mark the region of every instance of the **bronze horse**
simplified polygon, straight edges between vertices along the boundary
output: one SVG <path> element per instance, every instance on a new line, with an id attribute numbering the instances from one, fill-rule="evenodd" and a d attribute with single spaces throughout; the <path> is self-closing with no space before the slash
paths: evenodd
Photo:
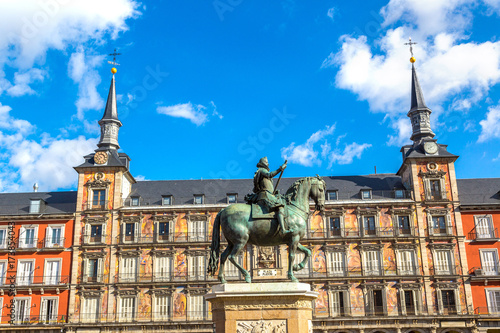
<path id="1" fill-rule="evenodd" d="M 208 271 L 211 275 L 215 275 L 219 263 L 220 243 L 220 230 L 221 228 L 228 243 L 227 247 L 220 256 L 220 264 L 218 278 L 221 283 L 226 283 L 224 272 L 224 264 L 228 258 L 239 270 L 243 275 L 246 282 L 251 282 L 250 274 L 234 258 L 240 253 L 247 243 L 259 246 L 273 246 L 283 244 L 288 244 L 288 278 L 294 282 L 298 281 L 292 272 L 303 269 L 312 252 L 298 242 L 306 235 L 307 222 L 310 214 L 309 204 L 309 198 L 313 199 L 316 205 L 315 210 L 323 211 L 325 198 L 325 182 L 320 176 L 302 178 L 293 183 L 285 194 L 288 212 L 288 225 L 293 232 L 283 236 L 278 229 L 278 223 L 276 219 L 262 219 L 252 220 L 251 215 L 251 205 L 243 204 L 233 204 L 220 211 L 215 219 L 213 230 Z M 293 265 L 295 254 L 297 249 L 305 254 L 304 258 L 299 265 Z"/>

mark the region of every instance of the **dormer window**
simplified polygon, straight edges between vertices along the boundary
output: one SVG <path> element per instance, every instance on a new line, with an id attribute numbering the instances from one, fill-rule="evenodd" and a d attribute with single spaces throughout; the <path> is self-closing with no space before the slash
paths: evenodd
<path id="1" fill-rule="evenodd" d="M 364 201 L 366 199 L 371 199 L 372 197 L 372 190 L 370 189 L 363 189 L 365 190 L 361 190 L 361 197 Z"/>
<path id="2" fill-rule="evenodd" d="M 204 195 L 195 195 L 194 198 L 194 204 L 199 205 L 204 204 Z"/>
<path id="3" fill-rule="evenodd" d="M 227 194 L 227 202 L 228 204 L 232 204 L 237 202 L 237 194 Z"/>
<path id="4" fill-rule="evenodd" d="M 405 196 L 404 190 L 399 189 L 395 189 L 394 192 L 395 198 L 398 199 L 403 199 Z"/>
<path id="5" fill-rule="evenodd" d="M 162 199 L 162 206 L 168 206 L 172 205 L 172 196 L 168 195 L 170 196 L 163 196 Z"/>
<path id="6" fill-rule="evenodd" d="M 139 201 L 140 201 L 139 199 L 141 198 L 137 197 L 131 197 L 131 206 L 139 206 Z"/>
<path id="7" fill-rule="evenodd" d="M 43 204 L 43 200 L 39 199 L 31 199 L 30 202 L 29 213 L 32 214 L 41 213 Z"/>
<path id="8" fill-rule="evenodd" d="M 338 200 L 338 191 L 336 190 L 331 190 L 326 192 L 327 194 L 327 200 L 331 201 L 332 200 Z"/>

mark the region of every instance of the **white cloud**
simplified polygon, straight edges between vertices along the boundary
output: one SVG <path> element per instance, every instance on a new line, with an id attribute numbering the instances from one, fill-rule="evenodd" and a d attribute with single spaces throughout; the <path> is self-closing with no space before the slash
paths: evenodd
<path id="1" fill-rule="evenodd" d="M 330 164 L 329 169 L 335 162 L 342 165 L 347 164 L 351 164 L 355 157 L 359 159 L 364 151 L 366 149 L 372 146 L 371 144 L 358 144 L 354 142 L 353 143 L 346 145 L 343 151 L 337 150 L 331 153 L 329 157 Z"/>
<path id="2" fill-rule="evenodd" d="M 333 164 L 348 164 L 352 163 L 354 157 L 360 157 L 364 150 L 372 146 L 369 144 L 362 144 L 360 145 L 356 143 L 346 144 L 342 153 L 338 143 L 347 136 L 345 134 L 338 136 L 335 140 L 335 149 L 332 151 L 332 144 L 327 140 L 332 139 L 332 135 L 335 129 L 335 125 L 331 125 L 312 134 L 304 144 L 296 145 L 294 141 L 288 146 L 281 149 L 281 155 L 284 159 L 288 159 L 290 162 L 309 167 L 316 165 L 321 165 L 323 161 L 328 161 L 329 164 L 328 168 L 331 168 Z M 323 142 L 318 146 L 318 142 Z"/>
<path id="3" fill-rule="evenodd" d="M 30 191 L 33 184 L 37 181 L 40 191 L 48 191 L 60 188 L 69 188 L 76 185 L 77 178 L 73 167 L 83 162 L 83 156 L 95 149 L 98 139 L 87 139 L 82 136 L 71 139 L 52 138 L 48 133 L 43 133 L 38 137 L 38 142 L 29 138 L 36 130 L 34 126 L 25 120 L 17 119 L 10 116 L 11 107 L 0 105 L 0 152 L 0 192 L 25 191 Z"/>
<path id="4" fill-rule="evenodd" d="M 14 73 L 14 85 L 9 87 L 6 92 L 11 96 L 16 97 L 22 96 L 27 94 L 31 95 L 36 93 L 30 86 L 33 82 L 43 82 L 45 77 L 47 76 L 47 71 L 36 68 L 33 68 L 26 71 Z"/>
<path id="5" fill-rule="evenodd" d="M 443 112 L 442 104 L 451 100 L 457 111 L 467 112 L 469 108 L 486 96 L 492 86 L 500 81 L 500 42 L 486 42 L 480 43 L 469 41 L 466 30 L 473 23 L 470 8 L 477 3 L 471 0 L 426 0 L 422 1 L 410 0 L 392 0 L 380 11 L 384 19 L 383 26 L 391 28 L 382 33 L 380 38 L 369 42 L 367 36 L 354 37 L 345 35 L 340 39 L 342 45 L 340 51 L 331 53 L 323 63 L 322 68 L 333 66 L 337 67 L 336 86 L 354 92 L 360 99 L 368 101 L 371 111 L 385 113 L 391 121 L 390 125 L 397 133 L 389 137 L 389 144 L 406 141 L 409 137 L 397 137 L 408 133 L 401 123 L 402 115 L 408 111 L 410 102 L 410 69 L 408 48 L 403 46 L 409 36 L 419 43 L 413 47 L 417 61 L 416 65 L 421 86 L 428 105 L 434 112 L 434 119 Z M 371 47 L 371 42 L 377 47 Z"/>
<path id="6" fill-rule="evenodd" d="M 337 11 L 335 7 L 331 7 L 333 8 L 329 8 L 327 12 L 327 16 L 331 19 L 334 20 L 334 15 L 335 15 Z"/>
<path id="7" fill-rule="evenodd" d="M 290 162 L 295 163 L 305 166 L 321 165 L 321 161 L 318 157 L 318 151 L 315 150 L 315 144 L 326 137 L 332 134 L 335 129 L 335 125 L 327 126 L 326 125 L 326 129 L 318 131 L 312 134 L 304 144 L 298 145 L 296 146 L 294 141 L 288 146 L 281 149 L 281 155 L 284 159 L 288 159 Z M 322 147 L 322 152 L 328 151 L 330 149 L 326 141 L 325 142 Z"/>
<path id="8" fill-rule="evenodd" d="M 488 108 L 488 111 L 486 115 L 486 119 L 480 121 L 481 129 L 481 134 L 479 135 L 478 142 L 483 142 L 487 141 L 491 139 L 500 139 L 500 105 Z"/>
<path id="9" fill-rule="evenodd" d="M 412 131 L 410 120 L 406 117 L 403 117 L 393 121 L 390 126 L 396 131 L 396 135 L 389 135 L 388 138 L 389 138 L 388 145 L 395 146 L 401 146 L 409 143 Z"/>
<path id="10" fill-rule="evenodd" d="M 84 120 L 85 111 L 90 110 L 98 110 L 104 108 L 104 101 L 97 91 L 97 86 L 101 83 L 101 78 L 98 72 L 95 68 L 100 67 L 104 60 L 104 55 L 87 55 L 83 46 L 79 46 L 76 52 L 71 55 L 68 65 L 68 75 L 74 82 L 78 84 L 78 98 L 75 104 L 77 108 L 77 118 L 80 120 Z M 90 49 L 88 52 L 92 52 Z"/>
<path id="11" fill-rule="evenodd" d="M 187 119 L 198 126 L 202 125 L 209 121 L 208 115 L 205 111 L 206 107 L 202 105 L 194 105 L 190 102 L 182 104 L 178 104 L 171 106 L 160 106 L 156 109 L 158 113 L 173 117 Z M 216 110 L 215 104 L 212 101 L 211 104 L 214 110 L 212 114 L 222 120 L 222 117 Z"/>

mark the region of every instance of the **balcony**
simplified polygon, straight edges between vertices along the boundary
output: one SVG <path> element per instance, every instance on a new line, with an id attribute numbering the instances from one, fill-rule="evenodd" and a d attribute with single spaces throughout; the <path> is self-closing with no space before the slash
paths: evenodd
<path id="1" fill-rule="evenodd" d="M 460 266 L 458 265 L 434 265 L 430 267 L 430 271 L 432 275 L 442 276 L 443 275 L 458 275 L 460 272 Z"/>
<path id="2" fill-rule="evenodd" d="M 99 211 L 109 210 L 108 209 L 109 205 L 108 207 L 109 202 L 107 200 L 105 201 L 101 201 L 94 203 L 90 201 L 87 202 L 85 206 L 86 210 Z"/>
<path id="3" fill-rule="evenodd" d="M 69 284 L 69 275 L 45 275 L 39 276 L 35 275 L 21 276 L 18 274 L 16 278 L 16 286 L 21 287 L 25 286 L 33 287 L 58 286 L 65 285 Z"/>
<path id="4" fill-rule="evenodd" d="M 97 246 L 101 245 L 105 245 L 106 241 L 106 235 L 104 234 L 100 234 L 102 235 L 83 235 L 82 237 L 81 244 L 84 245 L 93 245 Z"/>
<path id="5" fill-rule="evenodd" d="M 146 322 L 177 323 L 182 322 L 205 321 L 211 321 L 211 314 L 206 311 L 184 311 L 183 315 L 174 317 L 170 314 L 157 312 L 137 312 L 130 314 L 114 313 L 107 315 L 100 315 L 96 313 L 80 313 L 80 317 L 76 320 L 80 324 L 112 323 L 120 324 L 121 323 L 141 323 Z"/>
<path id="6" fill-rule="evenodd" d="M 495 306 L 490 306 L 492 307 L 479 307 L 475 308 L 474 313 L 476 315 L 483 316 L 487 317 L 492 316 L 497 318 L 500 317 L 500 309 Z"/>
<path id="7" fill-rule="evenodd" d="M 2 316 L 0 321 L 0 325 L 5 325 L 28 326 L 37 326 L 57 325 L 61 325 L 61 326 L 67 322 L 67 315 L 39 315 L 27 316 L 19 315 L 19 316 L 12 318 L 9 316 Z"/>
<path id="8" fill-rule="evenodd" d="M 467 238 L 478 242 L 494 242 L 499 240 L 498 232 L 498 228 L 490 229 L 486 229 L 478 230 L 475 228 L 470 231 Z"/>
<path id="9" fill-rule="evenodd" d="M 141 274 L 137 273 L 121 273 L 114 276 L 115 283 L 123 284 L 127 284 L 132 283 L 132 284 L 141 283 L 162 283 L 170 281 L 213 281 L 217 280 L 217 276 L 212 277 L 205 272 L 184 272 L 175 274 L 173 271 L 168 273 L 162 273 L 164 274 L 156 273 Z M 237 277 L 231 276 L 227 277 L 228 274 L 226 274 L 226 278 L 230 279 L 239 277 L 239 274 Z"/>
<path id="10" fill-rule="evenodd" d="M 420 266 L 398 268 L 393 266 L 387 267 L 374 267 L 352 266 L 349 267 L 341 266 L 332 267 L 328 266 L 326 272 L 321 272 L 305 269 L 295 272 L 295 275 L 299 278 L 319 278 L 323 277 L 336 278 L 342 278 L 351 277 L 353 278 L 368 277 L 403 276 L 417 276 L 421 275 Z"/>
<path id="11" fill-rule="evenodd" d="M 176 242 L 211 242 L 211 236 L 208 231 L 192 232 L 187 231 L 187 232 L 168 233 L 161 235 L 155 233 L 151 233 L 138 235 L 120 235 L 116 237 L 116 242 L 121 245 L 134 244 L 156 244 Z M 221 239 L 224 241 L 224 238 Z"/>
<path id="12" fill-rule="evenodd" d="M 500 263 L 496 263 L 495 265 L 484 265 L 480 267 L 473 267 L 469 272 L 470 275 L 472 280 L 493 280 L 500 279 Z"/>
<path id="13" fill-rule="evenodd" d="M 369 229 L 361 230 L 353 228 L 332 229 L 328 230 L 319 229 L 313 230 L 308 230 L 306 237 L 309 239 L 350 238 L 361 238 L 359 237 L 368 238 L 399 238 L 414 237 L 418 235 L 417 228 L 405 228 L 383 227 L 377 227 L 373 229 Z"/>
<path id="14" fill-rule="evenodd" d="M 102 279 L 104 278 L 103 274 L 95 274 L 91 276 L 82 276 L 78 277 L 77 282 L 77 283 L 81 284 L 86 283 L 103 283 L 104 280 Z"/>

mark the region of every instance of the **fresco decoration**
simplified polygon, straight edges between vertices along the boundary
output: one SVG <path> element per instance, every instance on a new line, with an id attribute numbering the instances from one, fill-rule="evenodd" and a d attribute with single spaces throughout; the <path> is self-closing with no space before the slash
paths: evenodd
<path id="1" fill-rule="evenodd" d="M 150 214 L 144 214 L 142 218 L 141 229 L 141 235 L 145 236 L 147 237 L 143 238 L 143 243 L 144 241 L 148 242 L 152 242 L 153 241 L 154 229 L 154 223 L 152 219 L 152 215 Z"/>
<path id="2" fill-rule="evenodd" d="M 309 222 L 310 230 L 310 236 L 314 238 L 315 237 L 324 237 L 324 221 L 322 215 L 319 214 L 319 212 L 315 212 L 310 218 Z"/>
<path id="3" fill-rule="evenodd" d="M 356 243 L 350 243 L 347 255 L 347 267 L 349 272 L 361 272 L 361 259 L 359 251 L 356 248 L 358 244 Z"/>
<path id="4" fill-rule="evenodd" d="M 216 215 L 217 217 L 218 212 L 210 212 L 209 222 L 208 229 L 208 241 L 211 241 L 212 239 L 213 227 L 215 219 Z"/>
<path id="5" fill-rule="evenodd" d="M 187 220 L 185 216 L 187 214 L 183 213 L 180 213 L 177 217 L 176 223 L 174 229 L 175 230 L 174 241 L 185 241 L 187 240 L 187 236 L 188 230 Z"/>
<path id="6" fill-rule="evenodd" d="M 315 301 L 314 307 L 314 311 L 315 315 L 322 315 L 326 316 L 329 314 L 328 305 L 328 291 L 324 288 L 324 284 L 315 284 L 313 288 L 314 291 L 318 292 L 318 296 Z"/>
<path id="7" fill-rule="evenodd" d="M 138 303 L 138 308 L 139 318 L 149 318 L 152 311 L 151 300 L 151 298 L 149 294 L 147 294 L 147 290 L 143 289 L 141 289 L 138 295 L 139 300 Z"/>
<path id="8" fill-rule="evenodd" d="M 392 227 L 393 227 L 392 215 L 388 212 L 389 208 L 383 208 L 380 210 L 379 219 L 379 224 L 381 228 L 381 232 L 383 233 L 389 230 L 393 231 Z"/>
<path id="9" fill-rule="evenodd" d="M 364 303 L 364 297 L 363 292 L 361 288 L 359 288 L 359 282 L 354 282 L 353 280 L 350 292 L 351 313 L 353 316 L 358 315 L 364 315 L 365 304 Z"/>
<path id="10" fill-rule="evenodd" d="M 108 313 L 108 299 L 109 291 L 107 290 L 105 290 L 103 294 L 101 299 L 102 301 L 102 308 L 100 312 L 101 317 L 103 317 L 107 315 Z M 116 313 L 116 301 L 115 304 L 113 308 L 113 313 Z"/>
<path id="11" fill-rule="evenodd" d="M 385 269 L 386 270 L 388 274 L 396 274 L 396 256 L 395 252 L 392 248 L 390 243 L 385 243 L 382 251 L 383 259 L 383 269 Z"/>
<path id="12" fill-rule="evenodd" d="M 115 177 L 114 173 L 110 172 L 102 172 L 104 175 L 104 180 L 112 182 L 111 183 L 107 188 L 107 193 L 108 209 L 112 209 L 114 194 L 114 183 Z M 87 172 L 85 173 L 84 174 L 84 179 L 83 183 L 86 184 L 95 180 L 95 172 Z M 90 198 L 89 197 L 89 191 L 85 190 L 83 191 L 82 206 L 82 210 L 85 210 Z"/>
<path id="13" fill-rule="evenodd" d="M 322 250 L 322 246 L 318 245 L 316 245 L 311 249 L 312 251 L 312 271 L 316 273 L 326 273 L 326 259 L 324 251 Z"/>
<path id="14" fill-rule="evenodd" d="M 396 282 L 393 281 L 388 283 L 388 288 L 385 290 L 387 290 L 386 295 L 387 313 L 390 315 L 398 315 L 399 308 L 398 307 L 398 295 L 396 287 L 395 289 Z"/>
<path id="15" fill-rule="evenodd" d="M 357 216 L 354 209 L 349 209 L 345 211 L 344 220 L 344 225 L 346 232 L 346 236 L 348 236 L 350 232 L 354 232 L 359 230 L 359 228 Z"/>
<path id="16" fill-rule="evenodd" d="M 443 163 L 437 162 L 437 170 L 435 171 L 441 171 L 446 173 L 444 177 L 445 179 L 445 187 L 448 199 L 451 200 L 451 184 L 449 174 L 449 170 L 448 165 L 447 163 Z M 417 163 L 417 175 L 421 172 L 425 173 L 429 171 L 427 168 L 427 162 L 419 162 L 421 163 Z M 419 177 L 420 192 L 420 196 L 425 199 L 425 192 L 422 177 Z"/>
<path id="17" fill-rule="evenodd" d="M 173 310 L 172 314 L 174 319 L 182 319 L 186 318 L 187 307 L 186 309 L 187 303 L 186 296 L 184 292 L 184 287 L 178 287 L 174 293 L 173 294 Z"/>
<path id="18" fill-rule="evenodd" d="M 174 276 L 179 277 L 186 277 L 187 275 L 187 257 L 185 253 L 184 254 L 184 249 L 178 249 L 175 255 L 174 256 Z"/>

